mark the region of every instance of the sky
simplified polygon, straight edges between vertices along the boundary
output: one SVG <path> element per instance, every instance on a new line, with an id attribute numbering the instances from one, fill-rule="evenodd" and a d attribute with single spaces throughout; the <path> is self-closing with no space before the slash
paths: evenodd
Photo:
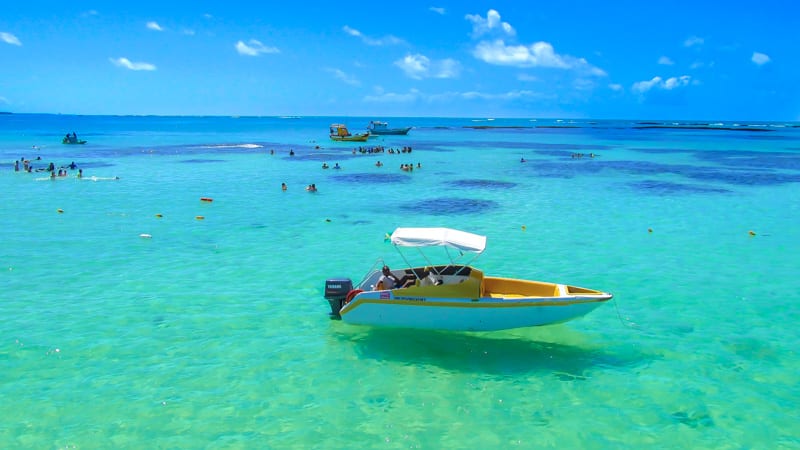
<path id="1" fill-rule="evenodd" d="M 148 115 L 365 116 L 379 118 L 413 116 L 440 117 L 486 117 L 773 121 L 800 121 L 800 2 L 788 1 L 582 1 L 416 1 L 263 2 L 245 1 L 45 1 L 3 0 L 0 25 L 0 111 L 31 113 Z"/>

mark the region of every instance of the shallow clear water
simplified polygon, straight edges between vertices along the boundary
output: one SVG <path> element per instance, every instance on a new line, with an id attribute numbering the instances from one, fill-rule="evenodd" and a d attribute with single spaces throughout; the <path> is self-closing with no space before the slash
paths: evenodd
<path id="1" fill-rule="evenodd" d="M 2 313 L 0 334 L 0 448 L 350 448 L 357 447 L 420 448 L 590 447 L 773 448 L 799 446 L 797 400 L 800 241 L 800 128 L 766 123 L 764 132 L 685 128 L 648 128 L 636 122 L 594 122 L 397 118 L 390 125 L 417 127 L 407 136 L 370 140 L 368 145 L 413 146 L 412 154 L 352 155 L 354 145 L 327 142 L 327 126 L 340 118 L 197 118 L 1 115 L 0 120 L 0 204 Z M 445 226 L 488 235 L 488 249 L 475 264 L 489 274 L 563 282 L 613 292 L 615 299 L 584 318 L 563 325 L 489 333 L 455 333 L 358 327 L 330 320 L 322 291 L 325 278 L 347 276 L 358 281 L 379 257 L 396 266 L 402 261 L 383 236 L 398 226 Z M 13 160 L 39 156 L 35 168 L 76 162 L 85 176 L 49 180 L 47 172 L 15 173 Z M 82 147 L 59 144 L 67 130 L 90 142 Z M 352 132 L 366 126 L 370 118 L 350 118 Z M 422 164 L 411 173 L 398 170 L 401 163 Z M 321 162 L 340 163 L 342 170 L 321 170 Z M 303 191 L 310 182 L 319 186 L 315 195 Z M 477 125 L 523 127 L 473 129 Z"/>

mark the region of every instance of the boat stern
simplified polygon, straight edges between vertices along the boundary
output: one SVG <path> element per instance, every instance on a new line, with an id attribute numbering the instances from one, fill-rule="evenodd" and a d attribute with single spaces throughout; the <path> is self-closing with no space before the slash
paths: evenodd
<path id="1" fill-rule="evenodd" d="M 330 318 L 341 319 L 340 311 L 346 302 L 348 295 L 353 289 L 352 279 L 347 278 L 328 278 L 325 283 L 324 298 L 329 302 L 331 309 Z"/>

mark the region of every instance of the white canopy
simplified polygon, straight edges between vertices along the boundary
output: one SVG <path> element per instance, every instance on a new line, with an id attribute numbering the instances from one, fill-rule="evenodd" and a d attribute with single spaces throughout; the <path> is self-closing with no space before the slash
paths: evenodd
<path id="1" fill-rule="evenodd" d="M 398 228 L 391 234 L 391 243 L 397 246 L 412 247 L 445 246 L 468 252 L 480 253 L 484 251 L 486 244 L 486 236 L 479 235 L 448 228 Z"/>

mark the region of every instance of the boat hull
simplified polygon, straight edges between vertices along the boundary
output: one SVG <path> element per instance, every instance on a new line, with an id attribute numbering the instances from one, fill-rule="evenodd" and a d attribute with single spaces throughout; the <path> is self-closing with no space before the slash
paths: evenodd
<path id="1" fill-rule="evenodd" d="M 603 293 L 575 296 L 571 295 L 559 297 L 511 297 L 449 298 L 423 297 L 403 294 L 401 289 L 392 291 L 369 291 L 360 293 L 341 309 L 340 314 L 343 321 L 350 324 L 441 330 L 466 331 L 490 331 L 556 324 L 582 317 L 612 298 L 611 294 Z"/>
<path id="2" fill-rule="evenodd" d="M 331 140 L 339 142 L 366 142 L 369 137 L 369 133 L 364 134 L 347 136 L 341 136 L 331 135 L 330 138 Z"/>
<path id="3" fill-rule="evenodd" d="M 370 133 L 374 135 L 407 135 L 411 128 L 410 126 L 406 128 L 387 129 L 381 130 L 371 130 Z"/>

